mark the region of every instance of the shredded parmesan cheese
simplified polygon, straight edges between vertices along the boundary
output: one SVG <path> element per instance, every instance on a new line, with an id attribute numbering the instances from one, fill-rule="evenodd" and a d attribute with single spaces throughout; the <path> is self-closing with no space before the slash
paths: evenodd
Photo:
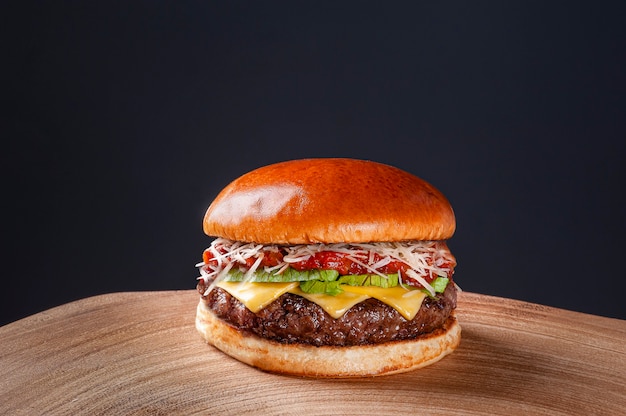
<path id="1" fill-rule="evenodd" d="M 242 267 L 249 263 L 248 259 L 255 259 L 251 266 L 245 269 L 244 281 L 248 281 L 260 265 L 266 253 L 283 251 L 282 262 L 272 267 L 265 266 L 264 270 L 278 275 L 284 272 L 290 264 L 305 261 L 315 254 L 324 251 L 344 253 L 349 260 L 365 268 L 368 272 L 386 277 L 379 269 L 393 261 L 401 261 L 411 268 L 405 272 L 406 276 L 416 281 L 424 287 L 431 295 L 435 296 L 435 290 L 424 278 L 432 273 L 444 277 L 450 277 L 451 269 L 440 267 L 446 263 L 456 264 L 454 258 L 447 248 L 436 241 L 361 243 L 316 244 L 288 246 L 268 245 L 237 242 L 222 238 L 216 238 L 207 250 L 211 253 L 214 263 L 208 264 L 202 262 L 197 264 L 201 275 L 198 279 L 204 279 L 206 283 L 213 279 L 211 286 L 206 290 L 207 295 L 213 287 L 234 266 Z M 398 270 L 399 283 L 404 286 L 401 274 Z M 379 260 L 375 262 L 375 254 L 379 255 Z"/>

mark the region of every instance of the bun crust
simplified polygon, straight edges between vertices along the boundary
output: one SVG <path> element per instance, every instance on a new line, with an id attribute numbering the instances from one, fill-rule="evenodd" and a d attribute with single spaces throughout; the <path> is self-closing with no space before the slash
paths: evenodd
<path id="1" fill-rule="evenodd" d="M 409 341 L 402 341 L 382 344 L 350 347 L 320 347 L 298 344 L 282 344 L 252 335 L 244 334 L 216 317 L 201 300 L 197 306 L 196 327 L 204 339 L 210 344 L 236 359 L 254 367 L 270 372 L 296 376 L 323 378 L 337 378 L 378 376 L 404 372 L 430 365 L 453 351 L 460 344 L 461 328 L 453 314 L 446 322 L 444 327 L 431 336 Z"/>
<path id="2" fill-rule="evenodd" d="M 265 244 L 354 243 L 417 240 L 446 240 L 454 234 L 456 224 L 453 210 L 444 195 L 427 182 L 398 168 L 370 161 L 337 158 L 333 159 L 307 159 L 288 161 L 262 167 L 241 176 L 222 190 L 207 210 L 203 223 L 204 232 L 210 236 L 226 238 L 232 240 Z"/>

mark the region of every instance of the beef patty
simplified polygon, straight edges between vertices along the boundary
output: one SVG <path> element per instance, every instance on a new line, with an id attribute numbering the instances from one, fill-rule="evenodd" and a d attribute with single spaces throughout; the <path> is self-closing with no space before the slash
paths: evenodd
<path id="1" fill-rule="evenodd" d="M 300 343 L 318 346 L 348 346 L 374 344 L 412 339 L 428 334 L 443 326 L 456 306 L 457 289 L 453 282 L 449 283 L 444 292 L 434 297 L 426 297 L 414 319 L 408 321 L 392 307 L 374 298 L 370 298 L 353 306 L 340 318 L 334 319 L 318 305 L 298 295 L 286 293 L 255 314 L 248 309 L 237 299 L 221 288 L 215 287 L 207 296 L 203 295 L 208 285 L 201 279 L 197 287 L 202 296 L 202 300 L 216 316 L 236 328 L 263 338 L 283 343 Z"/>

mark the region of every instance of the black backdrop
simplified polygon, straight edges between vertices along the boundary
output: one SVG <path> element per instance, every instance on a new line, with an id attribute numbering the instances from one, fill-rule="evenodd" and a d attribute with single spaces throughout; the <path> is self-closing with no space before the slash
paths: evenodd
<path id="1" fill-rule="evenodd" d="M 395 165 L 430 181 L 447 195 L 456 211 L 458 227 L 450 245 L 459 262 L 455 279 L 464 290 L 530 301 L 573 310 L 626 319 L 626 307 L 621 290 L 626 245 L 623 198 L 626 181 L 626 41 L 624 8 L 619 3 L 545 2 L 298 2 L 23 2 L 3 2 L 2 150 L 2 276 L 0 325 L 86 296 L 119 291 L 193 289 L 197 274 L 194 266 L 210 239 L 201 233 L 202 214 L 216 193 L 233 178 L 261 165 L 292 158 L 337 156 L 369 159 Z"/>

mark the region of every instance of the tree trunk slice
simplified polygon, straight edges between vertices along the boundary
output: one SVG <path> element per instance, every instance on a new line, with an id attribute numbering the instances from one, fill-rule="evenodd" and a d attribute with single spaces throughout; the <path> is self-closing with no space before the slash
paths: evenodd
<path id="1" fill-rule="evenodd" d="M 421 414 L 586 415 L 621 415 L 626 413 L 626 321 L 575 312 L 514 300 L 464 292 L 459 295 L 457 315 L 463 329 L 461 344 L 455 352 L 431 366 L 408 373 L 382 377 L 341 380 L 295 378 L 265 373 L 234 360 L 204 343 L 194 327 L 197 292 L 179 291 L 113 293 L 84 299 L 54 308 L 0 327 L 0 414 L 14 415 L 143 414 L 297 415 L 308 414 L 343 415 Z"/>

